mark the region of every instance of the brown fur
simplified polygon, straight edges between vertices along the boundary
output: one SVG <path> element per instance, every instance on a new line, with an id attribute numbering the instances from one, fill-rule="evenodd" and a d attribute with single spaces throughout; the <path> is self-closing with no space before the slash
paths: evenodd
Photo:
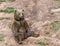
<path id="1" fill-rule="evenodd" d="M 30 28 L 24 17 L 24 10 L 21 11 L 15 10 L 14 15 L 14 22 L 12 28 L 13 30 L 12 31 L 14 35 L 15 39 L 17 42 L 18 43 L 20 43 L 21 44 L 23 40 L 31 36 L 34 36 L 35 35 L 33 31 L 32 33 L 30 30 Z M 37 35 L 36 34 L 36 36 L 37 36 Z"/>

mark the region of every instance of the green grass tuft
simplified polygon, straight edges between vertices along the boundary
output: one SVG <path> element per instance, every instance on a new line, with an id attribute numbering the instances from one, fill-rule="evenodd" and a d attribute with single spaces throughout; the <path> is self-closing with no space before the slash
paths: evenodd
<path id="1" fill-rule="evenodd" d="M 50 28 L 54 30 L 58 30 L 60 26 L 60 21 L 55 21 L 55 22 L 51 24 Z"/>
<path id="2" fill-rule="evenodd" d="M 0 0 L 0 2 L 6 2 L 6 0 Z"/>
<path id="3" fill-rule="evenodd" d="M 15 11 L 13 7 L 8 7 L 3 10 L 1 8 L 0 11 L 1 12 L 11 13 Z"/>
<path id="4" fill-rule="evenodd" d="M 54 0 L 59 2 L 60 2 L 60 0 Z"/>
<path id="5" fill-rule="evenodd" d="M 57 30 L 58 28 L 56 24 L 54 23 L 52 23 L 50 27 L 52 30 Z"/>
<path id="6" fill-rule="evenodd" d="M 46 34 L 50 34 L 50 32 L 46 32 Z"/>
<path id="7" fill-rule="evenodd" d="M 57 24 L 60 24 L 60 21 L 56 21 Z"/>
<path id="8" fill-rule="evenodd" d="M 60 0 L 54 0 L 58 3 L 57 7 L 60 8 Z"/>
<path id="9" fill-rule="evenodd" d="M 46 43 L 44 42 L 39 42 L 36 44 L 42 45 L 46 45 Z"/>
<path id="10" fill-rule="evenodd" d="M 15 0 L 8 0 L 12 2 L 17 1 Z"/>
<path id="11" fill-rule="evenodd" d="M 3 41 L 3 36 L 4 35 L 0 34 L 0 41 Z"/>
<path id="12" fill-rule="evenodd" d="M 12 7 L 7 7 L 4 11 L 4 12 L 9 13 L 10 13 L 14 12 L 14 8 Z"/>
<path id="13" fill-rule="evenodd" d="M 57 7 L 60 8 L 60 5 Z"/>
<path id="14" fill-rule="evenodd" d="M 7 0 L 0 0 L 0 2 L 6 2 Z M 17 0 L 8 0 L 9 1 L 13 2 Z"/>
<path id="15" fill-rule="evenodd" d="M 7 19 L 11 19 L 8 17 L 1 17 L 0 20 Z"/>

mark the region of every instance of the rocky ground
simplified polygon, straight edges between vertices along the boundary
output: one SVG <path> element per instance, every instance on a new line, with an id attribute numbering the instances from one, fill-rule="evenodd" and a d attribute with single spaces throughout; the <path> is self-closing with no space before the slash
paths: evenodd
<path id="1" fill-rule="evenodd" d="M 60 18 L 59 13 L 53 13 L 53 15 L 50 11 L 51 9 L 55 9 L 59 7 L 56 6 L 58 5 L 56 1 L 54 0 L 17 0 L 13 2 L 10 2 L 8 1 L 0 3 L 0 9 L 3 9 L 9 6 L 16 8 L 20 8 L 19 9 L 23 8 L 25 11 L 25 18 L 28 23 L 31 27 L 31 30 L 33 30 L 37 33 L 41 34 L 40 35 L 39 37 L 30 37 L 24 40 L 22 45 L 20 45 L 17 43 L 16 42 L 14 39 L 11 28 L 11 25 L 13 21 L 14 16 L 13 18 L 13 15 L 15 14 L 11 13 L 7 13 L 1 12 L 0 14 L 0 18 L 4 18 L 3 17 L 6 19 L 0 19 L 0 34 L 4 35 L 3 36 L 3 41 L 0 42 L 0 46 L 60 46 L 60 34 L 59 36 L 60 30 L 59 28 L 60 26 L 59 27 L 60 22 L 59 24 L 60 20 L 59 22 Z M 56 21 L 59 21 L 57 25 Z M 54 25 L 55 23 L 57 26 L 57 27 Z M 5 18 L 10 17 L 7 19 Z M 37 43 L 40 42 L 40 44 Z"/>

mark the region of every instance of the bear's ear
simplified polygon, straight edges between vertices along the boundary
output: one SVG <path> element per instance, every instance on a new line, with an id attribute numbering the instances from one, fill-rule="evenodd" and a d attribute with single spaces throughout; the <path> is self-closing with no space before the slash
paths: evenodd
<path id="1" fill-rule="evenodd" d="M 22 14 L 24 14 L 24 9 L 22 9 Z"/>
<path id="2" fill-rule="evenodd" d="M 17 10 L 15 10 L 14 13 L 14 19 L 16 19 L 17 15 Z"/>
<path id="3" fill-rule="evenodd" d="M 14 12 L 14 19 L 18 21 L 19 21 L 18 13 L 16 9 Z"/>

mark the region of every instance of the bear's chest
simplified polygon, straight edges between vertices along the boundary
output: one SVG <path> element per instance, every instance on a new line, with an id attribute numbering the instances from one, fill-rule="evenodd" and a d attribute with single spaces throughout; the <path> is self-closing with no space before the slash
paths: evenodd
<path id="1" fill-rule="evenodd" d="M 22 27 L 20 27 L 19 32 L 20 34 L 24 34 L 26 32 L 24 28 Z"/>

